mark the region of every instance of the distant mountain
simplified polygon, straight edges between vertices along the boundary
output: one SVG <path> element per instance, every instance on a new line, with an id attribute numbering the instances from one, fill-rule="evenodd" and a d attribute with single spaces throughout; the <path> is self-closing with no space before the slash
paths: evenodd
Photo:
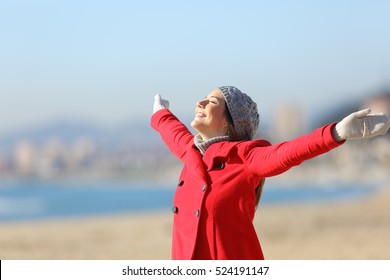
<path id="1" fill-rule="evenodd" d="M 368 95 L 364 98 L 351 101 L 339 104 L 339 106 L 331 108 L 321 118 L 320 116 L 314 126 L 317 127 L 321 126 L 325 124 L 336 122 L 341 120 L 345 117 L 352 113 L 362 109 L 363 108 L 371 108 L 375 112 L 383 112 L 389 114 L 390 110 L 390 89 L 383 89 Z"/>
<path id="2" fill-rule="evenodd" d="M 106 150 L 116 149 L 118 147 L 130 147 L 140 149 L 149 149 L 154 150 L 164 146 L 158 134 L 150 126 L 150 121 L 147 117 L 141 119 L 131 120 L 124 124 L 113 127 L 105 127 L 92 122 L 77 120 L 55 120 L 6 135 L 0 135 L 0 153 L 7 153 L 12 151 L 17 143 L 23 140 L 28 140 L 39 146 L 43 144 L 51 138 L 58 138 L 65 144 L 71 144 L 81 137 L 85 137 L 90 139 L 98 146 Z M 325 112 L 322 117 L 318 116 L 312 123 L 313 129 L 326 124 L 339 121 L 350 113 L 359 110 L 363 100 L 355 100 L 354 102 L 344 103 Z M 182 117 L 182 121 L 193 133 L 194 131 L 189 127 L 193 116 Z M 268 128 L 267 124 L 261 123 L 261 132 L 266 133 Z"/>
<path id="3" fill-rule="evenodd" d="M 52 138 L 57 138 L 66 144 L 70 144 L 82 137 L 88 138 L 94 141 L 97 145 L 108 149 L 114 146 L 126 144 L 138 147 L 155 145 L 161 142 L 157 133 L 150 127 L 149 120 L 143 120 L 131 121 L 126 124 L 113 127 L 106 127 L 83 121 L 65 120 L 56 120 L 48 123 L 33 127 L 6 135 L 1 135 L 0 140 L 0 152 L 4 152 L 11 151 L 17 143 L 23 140 L 27 140 L 39 146 L 43 144 L 48 140 Z"/>
<path id="4" fill-rule="evenodd" d="M 328 110 L 323 116 L 319 116 L 316 120 L 313 125 L 313 129 L 328 124 L 340 121 L 341 120 L 345 117 L 351 113 L 358 111 L 360 108 L 361 103 L 360 101 L 356 101 L 356 102 L 347 103 L 345 104 L 341 104 Z"/>

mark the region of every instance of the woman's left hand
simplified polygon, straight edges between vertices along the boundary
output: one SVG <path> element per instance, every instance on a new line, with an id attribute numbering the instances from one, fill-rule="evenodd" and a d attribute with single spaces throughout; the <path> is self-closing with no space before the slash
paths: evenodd
<path id="1" fill-rule="evenodd" d="M 369 113 L 372 111 L 369 109 L 365 109 L 351 114 L 338 123 L 333 130 L 333 135 L 336 140 L 339 141 L 352 139 L 367 138 L 385 134 L 389 128 L 390 124 L 389 118 L 386 114 L 382 113 Z"/>

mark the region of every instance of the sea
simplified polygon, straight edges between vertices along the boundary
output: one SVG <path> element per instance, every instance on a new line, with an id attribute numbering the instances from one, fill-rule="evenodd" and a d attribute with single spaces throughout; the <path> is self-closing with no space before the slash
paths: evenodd
<path id="1" fill-rule="evenodd" d="M 0 223 L 64 218 L 87 217 L 126 213 L 169 212 L 172 206 L 172 202 L 176 184 L 166 183 L 157 183 L 153 181 L 124 180 L 74 181 L 42 181 L 20 180 L 0 181 Z M 269 180 L 265 186 L 261 200 L 261 205 L 268 205 L 284 203 L 306 203 L 348 200 L 368 195 L 375 191 L 375 187 L 362 184 L 358 185 L 339 183 L 308 183 L 295 185 L 273 182 Z"/>

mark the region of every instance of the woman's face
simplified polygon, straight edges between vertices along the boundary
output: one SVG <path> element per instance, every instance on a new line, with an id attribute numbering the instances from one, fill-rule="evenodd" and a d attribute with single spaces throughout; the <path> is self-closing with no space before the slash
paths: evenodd
<path id="1" fill-rule="evenodd" d="M 222 93 L 219 89 L 215 89 L 204 99 L 198 102 L 195 111 L 195 119 L 191 122 L 191 126 L 202 136 L 203 140 L 206 140 L 218 136 L 222 136 L 227 135 L 228 125 L 227 117 L 225 112 L 226 108 L 225 100 Z"/>

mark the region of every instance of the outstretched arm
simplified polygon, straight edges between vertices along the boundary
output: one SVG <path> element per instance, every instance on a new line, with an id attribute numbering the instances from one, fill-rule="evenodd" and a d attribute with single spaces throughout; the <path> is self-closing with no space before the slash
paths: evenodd
<path id="1" fill-rule="evenodd" d="M 370 109 L 365 109 L 351 114 L 338 123 L 317 129 L 311 133 L 286 142 L 271 146 L 263 147 L 255 147 L 248 149 L 247 160 L 248 167 L 255 173 L 263 177 L 275 176 L 288 170 L 292 167 L 300 164 L 304 161 L 313 158 L 341 145 L 347 140 L 372 137 L 385 134 L 389 128 L 390 122 L 388 116 L 382 113 L 370 114 Z"/>
<path id="2" fill-rule="evenodd" d="M 332 135 L 332 131 L 336 125 L 335 123 L 317 129 L 310 133 L 299 137 L 292 140 L 273 145 L 267 146 L 255 145 L 255 141 L 253 142 L 253 146 L 248 146 L 246 154 L 246 164 L 251 171 L 261 177 L 269 177 L 278 175 L 285 172 L 291 168 L 300 164 L 305 161 L 325 153 L 343 144 L 345 141 L 337 142 Z"/>
<path id="3" fill-rule="evenodd" d="M 183 157 L 186 148 L 189 143 L 193 140 L 193 136 L 186 126 L 179 121 L 169 110 L 169 101 L 162 99 L 160 95 L 156 95 L 153 108 L 153 114 L 151 120 L 151 125 L 155 130 L 159 132 L 163 140 L 174 155 L 180 159 Z"/>

